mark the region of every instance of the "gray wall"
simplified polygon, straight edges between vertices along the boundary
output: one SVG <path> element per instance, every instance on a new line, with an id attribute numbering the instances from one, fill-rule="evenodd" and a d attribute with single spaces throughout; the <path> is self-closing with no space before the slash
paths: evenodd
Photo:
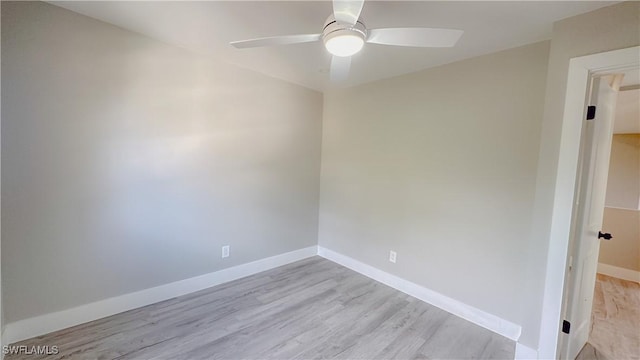
<path id="1" fill-rule="evenodd" d="M 7 322 L 15 321 L 182 279 L 317 244 L 322 94 L 196 55 L 45 3 L 2 3 L 2 272 Z M 221 245 L 230 244 L 232 257 L 221 260 Z"/>
<path id="2" fill-rule="evenodd" d="M 611 207 L 629 209 L 640 210 L 640 134 L 614 134 L 613 136 L 607 183 L 606 199 L 605 203 L 607 207 Z"/>
<path id="3" fill-rule="evenodd" d="M 549 43 L 543 42 L 459 62 L 354 88 L 326 93 L 324 106 L 319 245 L 323 246 L 518 324 L 522 323 L 533 300 L 525 296 L 528 284 L 525 277 L 528 259 L 530 223 L 532 212 Z M 397 251 L 397 264 L 388 262 L 389 250 Z"/>

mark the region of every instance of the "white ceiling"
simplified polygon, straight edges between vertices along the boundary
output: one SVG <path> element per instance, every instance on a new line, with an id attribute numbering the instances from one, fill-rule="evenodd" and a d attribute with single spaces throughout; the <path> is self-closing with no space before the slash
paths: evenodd
<path id="1" fill-rule="evenodd" d="M 369 28 L 392 27 L 436 27 L 460 29 L 466 31 L 455 48 L 423 49 L 396 47 L 369 44 L 353 58 L 352 67 L 348 80 L 338 84 L 329 82 L 327 70 L 331 59 L 320 43 L 313 43 L 265 48 L 238 50 L 227 44 L 231 41 L 259 37 L 290 34 L 320 33 L 324 22 L 332 10 L 331 1 L 223 1 L 201 2 L 179 1 L 168 2 L 142 1 L 51 1 L 55 5 L 173 44 L 278 78 L 319 90 L 355 85 L 417 71 L 423 69 L 505 49 L 549 39 L 554 21 L 610 5 L 614 2 L 578 1 L 557 2 L 553 1 L 529 2 L 509 1 L 495 2 L 473 1 L 469 2 L 453 1 L 367 1 L 360 17 Z"/>

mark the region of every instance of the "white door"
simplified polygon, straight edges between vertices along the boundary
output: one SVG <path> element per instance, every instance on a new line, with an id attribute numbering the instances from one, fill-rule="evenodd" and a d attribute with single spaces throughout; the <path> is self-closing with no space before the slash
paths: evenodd
<path id="1" fill-rule="evenodd" d="M 608 76 L 599 78 L 593 78 L 591 90 L 590 104 L 596 106 L 595 120 L 585 120 L 582 140 L 581 157 L 574 210 L 569 268 L 566 288 L 565 318 L 570 324 L 569 334 L 561 333 L 560 358 L 574 360 L 578 353 L 587 342 L 590 330 L 591 314 L 600 240 L 598 235 L 602 225 L 608 173 L 617 90 L 612 85 L 617 76 Z"/>

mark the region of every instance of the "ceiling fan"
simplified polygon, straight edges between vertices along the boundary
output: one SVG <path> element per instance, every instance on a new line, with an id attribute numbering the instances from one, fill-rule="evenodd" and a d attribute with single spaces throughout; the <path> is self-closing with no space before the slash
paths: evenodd
<path id="1" fill-rule="evenodd" d="M 453 47 L 464 32 L 462 30 L 431 28 L 390 28 L 368 29 L 360 18 L 360 14 L 365 0 L 333 0 L 333 14 L 328 17 L 320 34 L 311 34 L 289 35 L 259 38 L 232 42 L 230 44 L 238 49 L 268 46 L 313 42 L 322 40 L 327 51 L 333 55 L 330 70 L 330 78 L 334 81 L 344 80 L 347 76 L 351 65 L 351 56 L 360 51 L 365 43 L 414 47 Z"/>

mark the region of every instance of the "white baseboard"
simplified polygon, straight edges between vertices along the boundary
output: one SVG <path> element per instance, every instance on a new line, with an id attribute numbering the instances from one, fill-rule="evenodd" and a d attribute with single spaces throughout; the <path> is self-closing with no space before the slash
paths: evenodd
<path id="1" fill-rule="evenodd" d="M 640 272 L 632 270 L 614 266 L 602 263 L 598 263 L 597 270 L 598 273 L 617 278 L 630 281 L 639 282 L 640 284 Z"/>
<path id="2" fill-rule="evenodd" d="M 537 350 L 534 349 L 524 345 L 520 343 L 516 343 L 515 354 L 515 360 L 537 360 L 538 358 L 538 354 Z"/>
<path id="3" fill-rule="evenodd" d="M 6 325 L 2 344 L 5 345 L 91 321 L 180 296 L 271 269 L 317 255 L 317 246 L 309 247 L 278 255 L 191 278 L 87 304 L 73 308 L 13 322 Z"/>
<path id="4" fill-rule="evenodd" d="M 411 282 L 373 267 L 349 257 L 319 246 L 318 249 L 318 255 L 348 268 L 375 280 L 446 311 L 450 313 L 494 332 L 512 340 L 517 341 L 521 333 L 521 326 L 508 321 L 458 301 L 436 292 Z"/>

